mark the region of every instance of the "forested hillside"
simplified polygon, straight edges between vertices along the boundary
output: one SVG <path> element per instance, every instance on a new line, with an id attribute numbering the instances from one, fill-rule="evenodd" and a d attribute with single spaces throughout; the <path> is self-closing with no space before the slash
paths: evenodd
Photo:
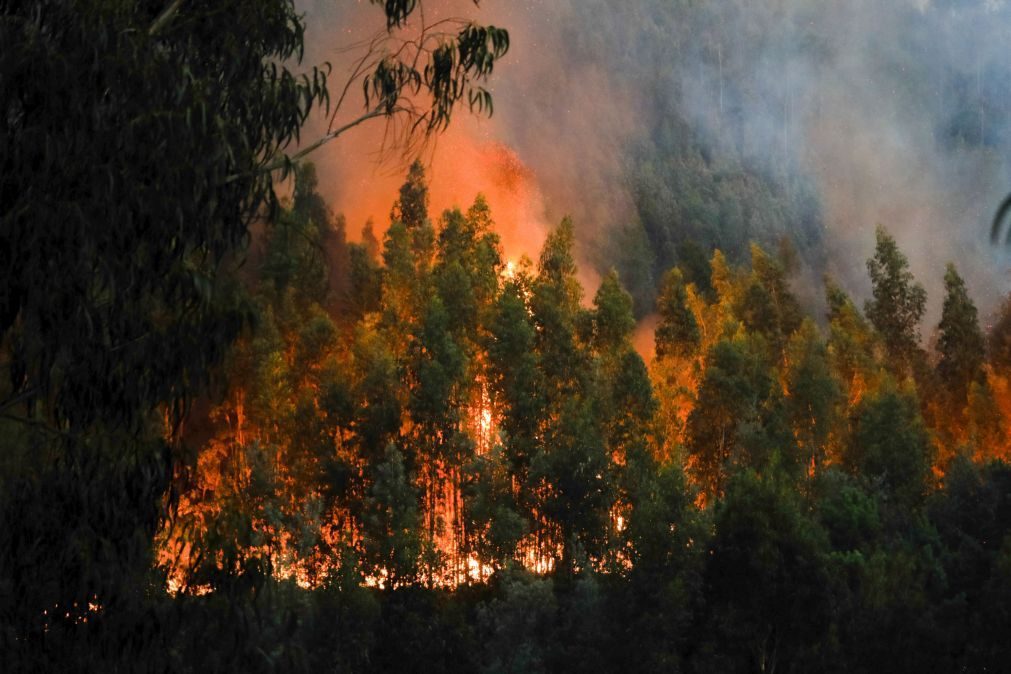
<path id="1" fill-rule="evenodd" d="M 576 250 L 602 273 L 616 266 L 641 315 L 649 314 L 664 272 L 677 263 L 696 284 L 697 261 L 718 246 L 734 264 L 746 264 L 752 240 L 773 251 L 785 236 L 798 251 L 804 284 L 817 285 L 826 270 L 861 297 L 869 288 L 862 263 L 872 248 L 875 224 L 883 221 L 904 248 L 912 266 L 937 301 L 927 312 L 939 316 L 942 268 L 950 258 L 957 262 L 987 312 L 1000 302 L 1002 262 L 995 263 L 982 235 L 1011 180 L 1009 120 L 1011 69 L 1005 56 L 1011 5 L 987 0 L 854 0 L 850 2 L 714 0 L 609 2 L 605 0 L 538 1 L 534 12 L 490 2 L 485 8 L 513 24 L 519 45 L 560 45 L 550 58 L 528 58 L 519 50 L 497 78 L 496 91 L 523 100 L 523 106 L 502 105 L 490 123 L 493 135 L 504 139 L 537 176 L 555 222 L 568 212 L 581 224 Z M 433 187 L 452 172 L 454 157 L 436 161 Z M 803 290 L 804 301 L 813 302 L 820 293 Z"/>
<path id="2" fill-rule="evenodd" d="M 516 3 L 535 37 L 548 26 L 566 39 L 528 58 L 588 64 L 602 83 L 622 71 L 648 114 L 623 117 L 628 143 L 607 167 L 583 163 L 569 136 L 540 147 L 585 180 L 568 217 L 559 217 L 529 258 L 503 246 L 502 234 L 541 226 L 500 214 L 479 191 L 447 209 L 433 207 L 431 153 L 458 115 L 492 115 L 492 74 L 510 51 L 510 32 L 466 17 L 426 21 L 421 0 L 372 0 L 347 6 L 374 36 L 348 48 L 358 61 L 347 81 L 334 81 L 332 64 L 303 65 L 306 25 L 293 0 L 36 1 L 0 4 L 0 671 L 7 672 L 1004 672 L 1011 655 L 1011 298 L 991 312 L 973 278 L 994 276 L 962 230 L 1002 172 L 1007 71 L 988 50 L 973 64 L 948 38 L 967 26 L 989 40 L 1000 33 L 1004 4 L 961 0 L 845 10 L 812 2 L 587 2 L 575 16 L 535 3 Z M 399 187 L 384 196 L 383 218 L 349 223 L 356 183 L 335 200 L 314 158 L 372 123 L 404 164 Z M 544 165 L 496 144 L 521 180 L 553 182 Z M 965 169 L 924 161 L 903 192 L 880 175 L 913 165 L 894 156 L 949 160 Z M 865 63 L 842 45 L 854 34 L 879 48 Z M 891 91 L 881 125 L 865 117 L 874 92 Z M 875 184 L 867 202 L 825 188 Z M 511 98 L 537 118 L 550 95 Z M 827 145 L 810 112 L 839 123 Z M 899 223 L 863 219 L 886 201 Z M 940 213 L 957 214 L 957 237 L 937 228 Z M 937 95 L 937 107 L 910 121 L 926 92 Z M 916 260 L 895 232 L 920 233 Z M 846 256 L 839 229 L 871 256 Z M 558 120 L 543 116 L 536 139 L 549 138 Z M 837 156 L 854 159 L 838 174 L 823 165 Z M 612 210 L 626 189 L 631 213 Z M 923 156 L 910 149 L 926 136 L 933 138 Z M 930 222 L 911 231 L 911 212 Z"/>
<path id="3" fill-rule="evenodd" d="M 611 670 L 679 668 L 695 671 L 771 669 L 901 671 L 995 667 L 1003 657 L 1005 616 L 1011 468 L 1005 463 L 1009 313 L 998 318 L 986 348 L 975 308 L 956 269 L 947 268 L 943 317 L 926 350 L 919 344 L 925 296 L 887 230 L 879 228 L 875 255 L 867 264 L 874 295 L 862 310 L 830 279 L 825 286 L 827 317 L 806 316 L 790 289 L 791 259 L 752 245 L 749 265 L 733 266 L 718 249 L 707 263 L 709 281 L 702 290 L 675 267 L 665 273 L 656 309 L 661 316 L 648 366 L 631 345 L 632 302 L 615 272 L 589 297 L 578 282 L 572 252 L 575 224 L 566 219 L 551 233 L 537 261 L 502 259 L 492 214 L 480 195 L 468 209 L 429 214 L 423 166 L 413 165 L 402 187 L 385 237 L 347 245 L 342 225 L 315 193 L 312 166 L 301 169 L 293 200 L 264 242 L 255 294 L 261 325 L 235 348 L 226 367 L 230 390 L 213 408 L 176 513 L 159 534 L 159 555 L 171 589 L 209 603 L 252 573 L 274 591 L 269 610 L 298 618 L 298 640 L 279 639 L 278 647 L 304 649 L 309 660 L 337 658 L 352 670 Z M 317 651 L 333 609 L 342 621 L 331 650 Z"/>

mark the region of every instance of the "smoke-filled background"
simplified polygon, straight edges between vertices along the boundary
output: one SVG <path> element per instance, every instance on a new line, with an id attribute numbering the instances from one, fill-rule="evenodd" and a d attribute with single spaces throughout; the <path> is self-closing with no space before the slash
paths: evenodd
<path id="1" fill-rule="evenodd" d="M 939 316 L 944 262 L 955 261 L 985 314 L 1006 289 L 1005 259 L 989 245 L 988 222 L 1011 183 L 1008 169 L 1011 109 L 1011 11 L 1003 0 L 850 0 L 846 2 L 714 0 L 484 0 L 477 10 L 468 0 L 425 3 L 428 21 L 459 15 L 510 29 L 513 46 L 494 74 L 495 114 L 483 120 L 460 112 L 429 154 L 434 212 L 454 204 L 466 207 L 480 190 L 489 197 L 508 256 L 535 255 L 547 229 L 566 213 L 574 217 L 586 279 L 614 265 L 635 297 L 639 314 L 649 314 L 655 286 L 664 269 L 679 262 L 699 283 L 712 248 L 719 247 L 733 260 L 742 260 L 752 239 L 774 249 L 786 235 L 803 260 L 797 288 L 814 305 L 820 301 L 822 274 L 829 273 L 860 298 L 868 292 L 864 262 L 873 249 L 876 223 L 892 231 L 930 295 L 928 326 Z M 359 128 L 316 153 L 321 185 L 333 208 L 346 213 L 352 238 L 370 215 L 384 229 L 404 162 L 376 163 L 383 125 Z M 330 61 L 335 66 L 331 87 L 336 89 L 357 52 L 339 50 L 381 29 L 380 12 L 365 2 L 304 0 L 310 62 Z M 360 87 L 351 89 L 350 115 L 361 105 Z"/>

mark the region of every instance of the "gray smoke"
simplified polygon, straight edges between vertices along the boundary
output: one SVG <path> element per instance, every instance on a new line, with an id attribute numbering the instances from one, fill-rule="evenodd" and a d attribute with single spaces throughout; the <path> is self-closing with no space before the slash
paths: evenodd
<path id="1" fill-rule="evenodd" d="M 938 318 L 944 262 L 955 261 L 984 312 L 1007 290 L 1007 254 L 989 247 L 988 228 L 995 207 L 1011 187 L 1009 117 L 1011 110 L 1011 61 L 1006 57 L 1011 15 L 1004 0 L 766 0 L 549 0 L 484 0 L 477 11 L 467 0 L 427 2 L 428 19 L 454 14 L 510 28 L 513 48 L 494 75 L 495 116 L 480 121 L 459 113 L 432 160 L 433 199 L 439 208 L 454 202 L 466 206 L 478 189 L 505 181 L 506 187 L 489 196 L 515 252 L 535 253 L 545 228 L 567 212 L 575 216 L 584 258 L 607 265 L 609 232 L 640 226 L 639 187 L 629 177 L 638 163 L 680 148 L 664 121 L 678 117 L 714 167 L 725 159 L 771 182 L 789 199 L 807 188 L 813 191 L 819 215 L 821 256 L 807 279 L 829 272 L 861 299 L 868 291 L 864 262 L 872 251 L 874 225 L 883 224 L 894 234 L 931 296 L 930 322 Z M 383 222 L 399 178 L 396 164 L 377 165 L 371 152 L 383 137 L 378 124 L 332 144 L 317 155 L 321 179 L 335 208 L 348 212 L 352 232 L 368 214 Z M 336 0 L 305 0 L 310 62 L 334 61 L 336 83 L 351 56 L 336 50 L 381 28 L 379 12 L 368 4 Z M 685 197 L 675 192 L 661 197 L 675 201 Z M 690 225 L 671 220 L 671 230 Z"/>

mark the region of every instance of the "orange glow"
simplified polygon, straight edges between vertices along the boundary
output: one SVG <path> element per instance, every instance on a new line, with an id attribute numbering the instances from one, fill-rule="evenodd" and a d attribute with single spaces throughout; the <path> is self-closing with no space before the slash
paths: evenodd
<path id="1" fill-rule="evenodd" d="M 474 430 L 473 434 L 476 445 L 475 452 L 478 456 L 483 456 L 491 450 L 497 438 L 497 423 L 492 408 L 492 403 L 487 383 L 482 378 L 477 381 L 476 392 L 476 403 L 471 410 Z"/>
<path id="2" fill-rule="evenodd" d="M 491 408 L 483 408 L 481 411 L 479 421 L 479 435 L 486 445 L 490 442 L 492 426 L 493 422 Z"/>
<path id="3" fill-rule="evenodd" d="M 640 320 L 636 326 L 632 339 L 634 347 L 644 362 L 649 363 L 653 360 L 655 352 L 655 334 L 656 328 L 659 322 L 659 315 L 654 313 L 647 316 Z"/>
<path id="4" fill-rule="evenodd" d="M 513 148 L 492 138 L 489 128 L 480 120 L 461 115 L 420 158 L 426 165 L 430 196 L 429 213 L 434 223 L 445 209 L 456 207 L 466 210 L 480 192 L 485 195 L 495 219 L 495 232 L 500 235 L 504 252 L 514 260 L 525 254 L 536 258 L 551 223 L 546 214 L 546 205 L 535 175 Z M 377 226 L 376 235 L 380 237 L 388 224 L 392 195 L 396 195 L 403 180 L 404 168 L 414 157 L 376 156 L 375 151 L 382 136 L 382 124 L 377 124 L 327 146 L 313 157 L 320 171 L 320 189 L 326 200 L 347 217 L 349 236 L 357 239 L 366 219 L 373 218 Z M 375 161 L 363 161 L 362 157 L 372 157 Z"/>
<path id="5" fill-rule="evenodd" d="M 530 534 L 519 542 L 517 548 L 519 560 L 528 571 L 541 575 L 553 572 L 557 564 L 557 560 L 562 558 L 563 551 L 561 543 L 553 543 L 535 534 Z"/>

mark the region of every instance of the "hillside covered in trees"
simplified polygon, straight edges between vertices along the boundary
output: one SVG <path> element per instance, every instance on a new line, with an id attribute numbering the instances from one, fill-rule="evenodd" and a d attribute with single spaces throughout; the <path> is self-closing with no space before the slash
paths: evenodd
<path id="1" fill-rule="evenodd" d="M 987 338 L 958 270 L 946 269 L 943 317 L 923 348 L 920 323 L 926 298 L 887 231 L 879 228 L 875 256 L 867 263 L 874 298 L 862 309 L 829 280 L 826 317 L 806 315 L 790 289 L 790 251 L 771 253 L 752 245 L 750 265 L 735 267 L 714 250 L 705 289 L 688 282 L 679 268 L 669 270 L 659 291 L 655 353 L 645 359 L 632 348 L 632 303 L 616 274 L 607 275 L 591 298 L 578 283 L 572 255 L 574 224 L 566 219 L 551 233 L 536 262 L 503 260 L 489 207 L 479 195 L 468 209 L 429 214 L 423 167 L 415 163 L 401 189 L 383 242 L 368 233 L 359 245 L 343 241 L 343 223 L 316 195 L 312 166 L 301 169 L 292 201 L 263 242 L 254 293 L 261 324 L 228 357 L 228 393 L 211 405 L 176 511 L 158 534 L 158 559 L 171 591 L 207 607 L 240 588 L 253 593 L 250 644 L 268 640 L 281 654 L 323 667 L 337 661 L 350 671 L 737 670 L 907 671 L 999 667 L 1006 655 L 1011 466 L 1007 465 L 1011 312 L 1000 315 Z M 282 615 L 293 633 L 279 632 Z"/>
<path id="2" fill-rule="evenodd" d="M 795 109 L 833 101 L 789 84 L 763 98 L 753 66 L 798 73 L 811 58 L 832 73 L 836 13 L 799 0 L 788 14 L 799 42 L 770 52 L 783 7 L 641 1 L 625 22 L 609 19 L 617 3 L 586 4 L 598 24 L 565 23 L 567 59 L 614 53 L 618 66 L 682 59 L 653 93 L 656 115 L 623 150 L 635 217 L 624 223 L 583 222 L 579 216 L 559 218 L 534 256 L 509 258 L 499 235 L 530 224 L 506 222 L 480 192 L 446 211 L 432 208 L 429 164 L 413 158 L 461 113 L 491 114 L 490 75 L 511 46 L 508 31 L 467 19 L 425 22 L 420 0 L 374 0 L 351 7 L 379 29 L 348 82 L 334 86 L 330 64 L 302 70 L 305 24 L 292 1 L 0 2 L 0 638 L 3 672 L 841 672 L 1004 671 L 1011 653 L 1011 298 L 995 312 L 977 310 L 970 268 L 941 264 L 942 295 L 931 299 L 885 220 L 867 237 L 868 260 L 844 260 L 869 290 L 862 302 L 830 275 L 813 285 L 827 257 L 821 194 L 802 172 Z M 382 220 L 348 223 L 308 154 L 372 121 L 412 160 Z M 985 164 L 1004 142 L 1002 69 L 979 61 L 974 99 L 963 62 L 938 70 L 944 123 L 934 129 L 950 156 Z M 883 80 L 905 73 L 906 57 L 954 17 L 969 25 L 1005 11 L 959 0 L 886 13 L 913 22 Z M 579 261 L 614 266 L 589 286 Z M 328 125 L 320 136 L 303 137 L 303 126 L 320 112 Z M 930 300 L 941 306 L 937 323 L 925 319 Z M 346 103 L 351 90 L 363 93 L 363 108 Z"/>

